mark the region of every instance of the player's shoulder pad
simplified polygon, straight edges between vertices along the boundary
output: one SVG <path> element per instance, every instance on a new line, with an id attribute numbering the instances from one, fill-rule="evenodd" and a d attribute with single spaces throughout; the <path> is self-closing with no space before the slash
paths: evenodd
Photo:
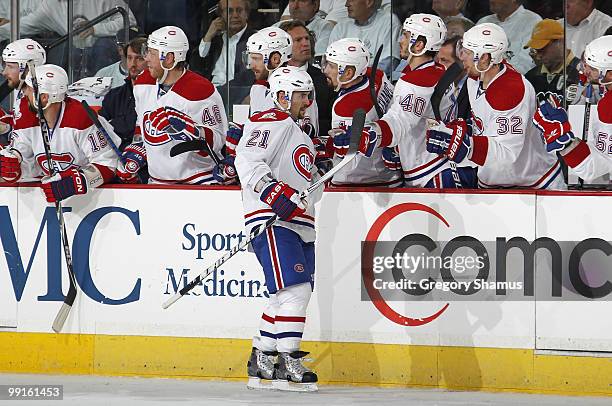
<path id="1" fill-rule="evenodd" d="M 341 117 L 351 117 L 356 109 L 363 108 L 367 113 L 373 106 L 368 86 L 362 89 L 351 93 L 350 93 L 339 96 L 333 106 L 333 110 L 335 114 Z"/>
<path id="2" fill-rule="evenodd" d="M 400 80 L 417 86 L 430 88 L 435 86 L 443 75 L 445 71 L 444 66 L 436 62 L 435 64 L 422 69 L 412 70 L 409 71 L 402 76 Z"/>
<path id="3" fill-rule="evenodd" d="M 31 112 L 28 106 L 28 102 L 25 96 L 20 99 L 19 109 L 18 113 L 14 116 L 15 122 L 14 130 L 20 130 L 40 126 L 39 121 L 35 114 Z"/>
<path id="4" fill-rule="evenodd" d="M 486 90 L 485 95 L 487 101 L 492 108 L 498 111 L 507 111 L 512 109 L 519 105 L 524 98 L 525 92 L 525 86 L 522 75 L 513 69 L 507 67 L 505 72 L 492 83 L 489 86 Z"/>
<path id="5" fill-rule="evenodd" d="M 598 115 L 600 122 L 607 124 L 612 124 L 612 92 L 608 91 L 604 96 L 599 102 L 597 106 Z"/>
<path id="6" fill-rule="evenodd" d="M 79 130 L 84 130 L 92 126 L 93 124 L 92 120 L 88 116 L 82 104 L 78 101 L 70 97 L 66 97 L 65 102 L 65 109 L 60 126 L 62 128 L 71 128 Z"/>
<path id="7" fill-rule="evenodd" d="M 172 91 L 178 94 L 188 100 L 193 101 L 197 101 L 206 99 L 214 93 L 215 89 L 214 85 L 207 79 L 200 75 L 189 70 L 187 70 L 184 75 L 180 78 L 172 88 Z"/>
<path id="8" fill-rule="evenodd" d="M 134 86 L 143 85 L 156 85 L 156 80 L 151 75 L 148 69 L 144 69 L 137 77 L 134 83 Z"/>
<path id="9" fill-rule="evenodd" d="M 277 109 L 271 109 L 265 111 L 259 112 L 252 115 L 249 119 L 253 123 L 276 122 L 281 122 L 291 117 L 288 113 L 281 111 Z"/>

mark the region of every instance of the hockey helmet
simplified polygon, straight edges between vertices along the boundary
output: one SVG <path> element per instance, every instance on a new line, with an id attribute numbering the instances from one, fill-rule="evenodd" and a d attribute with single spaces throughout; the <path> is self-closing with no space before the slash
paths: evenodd
<path id="1" fill-rule="evenodd" d="M 291 37 L 287 32 L 276 27 L 267 27 L 251 35 L 248 39 L 245 53 L 242 55 L 247 68 L 251 68 L 249 54 L 262 54 L 264 64 L 267 70 L 271 72 L 275 70 L 269 68 L 270 57 L 275 52 L 280 53 L 280 62 L 279 67 L 291 59 L 293 42 Z"/>
<path id="2" fill-rule="evenodd" d="M 491 23 L 485 23 L 474 26 L 464 33 L 463 40 L 458 43 L 458 49 L 464 48 L 473 52 L 473 60 L 476 66 L 476 70 L 483 73 L 490 69 L 491 66 L 502 62 L 508 49 L 509 44 L 507 36 L 503 29 L 498 25 Z M 477 66 L 480 59 L 483 55 L 487 53 L 491 55 L 491 61 L 488 67 L 484 70 L 480 71 Z"/>
<path id="3" fill-rule="evenodd" d="M 290 110 L 293 92 L 308 92 L 311 100 L 314 88 L 313 80 L 307 72 L 297 67 L 289 66 L 282 67 L 274 71 L 269 78 L 270 94 L 275 104 L 283 110 Z M 281 106 L 278 101 L 278 93 L 282 91 L 284 92 L 284 99 L 288 102 L 288 106 L 286 109 Z"/>
<path id="4" fill-rule="evenodd" d="M 66 95 L 68 88 L 68 77 L 66 71 L 60 66 L 49 64 L 37 66 L 35 71 L 36 75 L 36 80 L 38 87 L 38 92 L 41 94 L 46 94 L 50 97 L 47 105 L 42 109 L 46 109 L 50 104 L 63 101 Z M 29 87 L 33 87 L 32 76 L 29 71 L 25 81 Z M 35 106 L 37 105 L 37 101 L 35 97 L 34 102 Z"/>
<path id="5" fill-rule="evenodd" d="M 43 47 L 37 42 L 28 38 L 23 38 L 10 43 L 5 47 L 2 53 L 2 59 L 3 63 L 10 62 L 18 64 L 20 75 L 20 80 L 19 89 L 20 89 L 25 79 L 25 72 L 28 62 L 32 61 L 36 67 L 46 63 L 46 53 Z"/>
<path id="6" fill-rule="evenodd" d="M 605 76 L 608 71 L 612 69 L 612 35 L 606 35 L 598 38 L 590 42 L 585 48 L 584 57 L 585 63 L 591 67 L 599 71 L 599 83 L 602 85 L 607 85 L 612 84 L 612 82 L 603 82 Z"/>
<path id="7" fill-rule="evenodd" d="M 341 85 L 349 82 L 356 78 L 365 75 L 370 62 L 370 52 L 362 41 L 357 38 L 345 38 L 334 42 L 328 46 L 325 54 L 323 57 L 321 65 L 324 70 L 327 62 L 337 63 L 338 69 L 337 79 L 338 83 L 336 90 L 337 92 Z M 349 66 L 355 67 L 355 76 L 343 83 L 340 78 Z"/>
<path id="8" fill-rule="evenodd" d="M 404 32 L 410 32 L 410 42 L 409 51 L 412 56 L 420 56 L 429 51 L 437 52 L 441 47 L 445 39 L 447 31 L 446 27 L 442 19 L 436 15 L 420 13 L 413 14 L 404 21 L 402 28 Z M 422 52 L 416 54 L 412 52 L 412 45 L 415 44 L 419 36 L 425 37 L 426 42 L 425 47 Z"/>

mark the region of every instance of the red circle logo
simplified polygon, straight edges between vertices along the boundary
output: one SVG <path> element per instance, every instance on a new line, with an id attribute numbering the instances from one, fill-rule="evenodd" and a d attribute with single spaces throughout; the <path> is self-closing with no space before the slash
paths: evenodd
<path id="1" fill-rule="evenodd" d="M 275 37 L 277 34 L 278 33 L 273 31 L 268 34 L 270 37 Z"/>
<path id="2" fill-rule="evenodd" d="M 27 48 L 25 49 L 32 50 L 35 48 L 33 44 L 29 44 L 25 47 Z"/>
<path id="3" fill-rule="evenodd" d="M 168 31 L 168 35 L 176 35 L 176 31 L 174 30 L 170 30 L 172 31 Z"/>
<path id="4" fill-rule="evenodd" d="M 484 35 L 490 35 L 491 33 L 491 31 L 489 30 L 483 30 L 482 33 Z"/>
<path id="5" fill-rule="evenodd" d="M 348 49 L 348 51 L 353 52 L 357 50 L 358 49 L 354 46 L 349 46 Z"/>
<path id="6" fill-rule="evenodd" d="M 612 57 L 612 50 L 608 51 L 608 54 L 607 55 L 611 57 Z"/>
<path id="7" fill-rule="evenodd" d="M 53 76 L 55 75 L 51 72 L 46 72 L 46 77 L 51 78 L 55 77 Z"/>
<path id="8" fill-rule="evenodd" d="M 423 20 L 425 22 L 431 22 L 431 19 L 428 17 L 424 17 Z"/>
<path id="9" fill-rule="evenodd" d="M 300 175 L 306 179 L 307 181 L 311 181 L 312 176 L 311 172 L 314 161 L 314 156 L 310 149 L 306 145 L 302 144 L 295 148 L 293 155 L 293 161 L 294 167 Z"/>
<path id="10" fill-rule="evenodd" d="M 394 323 L 405 326 L 419 326 L 427 324 L 435 320 L 450 306 L 448 302 L 441 308 L 430 316 L 414 318 L 400 314 L 390 307 L 379 292 L 374 286 L 374 275 L 373 268 L 366 266 L 362 268 L 362 276 L 366 290 L 373 304 L 381 314 Z M 374 222 L 370 228 L 366 236 L 365 241 L 372 242 L 378 241 L 381 233 L 388 223 L 400 214 L 413 211 L 421 211 L 432 215 L 441 221 L 448 227 L 451 227 L 444 217 L 434 209 L 419 203 L 402 203 L 388 209 L 379 216 Z M 374 246 L 371 244 L 366 244 L 363 250 L 363 263 L 372 263 L 374 254 Z"/>

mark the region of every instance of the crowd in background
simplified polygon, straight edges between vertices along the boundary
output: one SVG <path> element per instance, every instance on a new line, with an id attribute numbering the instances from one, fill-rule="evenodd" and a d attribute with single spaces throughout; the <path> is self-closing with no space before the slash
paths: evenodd
<path id="1" fill-rule="evenodd" d="M 506 60 L 529 80 L 537 92 L 551 91 L 563 96 L 568 104 L 580 104 L 586 102 L 580 80 L 581 60 L 585 45 L 594 39 L 612 31 L 612 2 L 592 0 L 566 0 L 566 11 L 561 0 L 291 0 L 128 0 L 73 0 L 74 10 L 73 28 L 77 29 L 102 13 L 118 6 L 128 11 L 130 29 L 126 38 L 121 15 L 116 14 L 74 37 L 71 69 L 72 81 L 91 76 L 111 77 L 110 91 L 103 98 L 101 114 L 111 121 L 116 132 L 122 139 L 121 150 L 132 141 L 136 117 L 132 87 L 135 77 L 147 67 L 141 52 L 148 33 L 165 25 L 181 26 L 189 38 L 190 52 L 187 60 L 189 69 L 209 79 L 222 95 L 228 117 L 233 118 L 233 105 L 249 103 L 249 91 L 255 80 L 253 72 L 247 68 L 243 55 L 248 37 L 265 27 L 274 25 L 288 32 L 293 40 L 293 53 L 289 65 L 306 67 L 315 84 L 321 134 L 326 134 L 331 124 L 331 108 L 335 95 L 320 70 L 320 61 L 328 45 L 342 38 L 359 37 L 373 56 L 382 45 L 382 54 L 378 66 L 394 83 L 401 76 L 406 64 L 400 57 L 399 45 L 403 19 L 417 12 L 437 14 L 447 25 L 447 39 L 435 59 L 447 67 L 458 61 L 455 49 L 464 32 L 476 24 L 491 22 L 500 25 L 507 34 L 510 45 Z M 53 43 L 58 37 L 67 33 L 67 0 L 20 0 L 20 36 L 34 38 L 45 46 Z M 0 40 L 7 44 L 10 34 L 10 0 L 0 0 Z M 67 45 L 64 43 L 49 50 L 47 61 L 68 68 Z M 602 95 L 597 93 L 592 99 L 595 103 Z"/>

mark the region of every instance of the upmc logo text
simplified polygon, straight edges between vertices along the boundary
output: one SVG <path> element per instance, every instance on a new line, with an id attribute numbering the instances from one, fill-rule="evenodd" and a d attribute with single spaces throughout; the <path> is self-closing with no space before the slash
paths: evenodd
<path id="1" fill-rule="evenodd" d="M 0 237 L 16 300 L 21 300 L 43 233 L 46 228 L 47 280 L 46 293 L 38 297 L 38 301 L 64 301 L 64 294 L 62 288 L 62 246 L 56 212 L 54 207 L 47 207 L 44 211 L 26 268 L 24 265 L 22 253 L 18 244 L 8 206 L 0 206 Z M 140 220 L 138 211 L 131 211 L 124 208 L 111 206 L 96 209 L 85 216 L 76 229 L 72 243 L 72 253 L 73 265 L 77 282 L 83 293 L 96 302 L 109 305 L 120 305 L 138 301 L 140 297 L 141 279 L 136 279 L 129 294 L 122 298 L 110 298 L 100 291 L 92 278 L 90 266 L 90 250 L 93 236 L 99 223 L 103 218 L 112 213 L 117 213 L 126 217 L 132 225 L 136 235 L 140 235 Z M 66 213 L 71 212 L 71 208 L 65 206 L 62 210 Z"/>
<path id="2" fill-rule="evenodd" d="M 392 255 L 405 253 L 410 247 L 419 247 L 430 253 L 442 249 L 438 259 L 452 259 L 456 252 L 468 249 L 477 255 L 477 275 L 469 276 L 463 273 L 464 263 L 454 269 L 454 265 L 437 265 L 441 280 L 437 280 L 438 284 L 451 286 L 443 301 L 466 300 L 508 300 L 512 296 L 510 290 L 520 289 L 520 293 L 512 300 L 578 300 L 611 299 L 612 293 L 611 268 L 608 263 L 592 262 L 593 257 L 609 259 L 612 254 L 612 243 L 599 238 L 589 238 L 579 241 L 572 241 L 568 249 L 565 242 L 542 236 L 531 242 L 522 237 L 497 236 L 492 244 L 470 235 L 460 235 L 449 240 L 444 247 L 425 234 L 411 233 L 393 244 Z M 423 204 L 415 203 L 402 203 L 389 208 L 376 219 L 370 228 L 362 245 L 362 274 L 365 290 L 363 299 L 371 301 L 380 313 L 395 323 L 406 326 L 420 326 L 437 319 L 449 306 L 448 302 L 428 317 L 417 318 L 400 314 L 389 306 L 389 290 L 380 289 L 382 267 L 379 255 L 379 247 L 389 243 L 380 240 L 381 232 L 400 214 L 423 215 L 434 218 L 450 229 L 451 225 L 438 211 Z M 393 290 L 400 290 L 405 293 L 404 302 L 419 296 L 421 301 L 425 295 L 433 291 L 432 283 L 426 288 L 405 288 L 414 280 L 406 279 L 406 273 L 398 272 L 388 286 Z M 510 269 L 522 279 L 516 283 L 507 281 Z M 489 288 L 491 295 L 477 296 Z M 397 265 L 386 265 L 392 274 Z M 536 252 L 542 252 L 544 258 L 536 259 Z M 393 259 L 389 254 L 385 259 Z M 546 265 L 550 259 L 550 268 Z"/>

